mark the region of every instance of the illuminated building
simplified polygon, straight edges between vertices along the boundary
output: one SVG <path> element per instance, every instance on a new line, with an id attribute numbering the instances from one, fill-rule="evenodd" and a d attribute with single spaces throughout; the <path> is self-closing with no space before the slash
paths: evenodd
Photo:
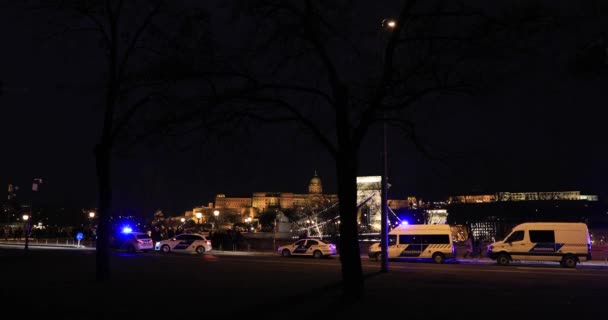
<path id="1" fill-rule="evenodd" d="M 585 195 L 578 191 L 558 191 L 554 192 L 499 192 L 494 194 L 476 195 L 462 195 L 449 197 L 447 209 L 449 213 L 448 224 L 465 226 L 467 231 L 472 233 L 474 237 L 490 241 L 501 239 L 508 233 L 513 226 L 525 222 L 582 222 L 587 224 L 592 234 L 596 231 L 606 230 L 608 226 L 608 215 L 606 215 L 606 206 L 600 202 L 597 195 Z"/>
<path id="2" fill-rule="evenodd" d="M 227 209 L 237 213 L 242 216 L 254 216 L 269 209 L 276 209 L 281 210 L 285 209 L 306 208 L 326 208 L 338 202 L 338 196 L 335 194 L 324 194 L 321 178 L 315 173 L 308 184 L 308 193 L 278 192 L 254 192 L 251 197 L 228 197 L 224 194 L 217 194 L 215 200 L 214 209 Z M 379 230 L 380 224 L 380 176 L 367 176 L 365 177 L 357 177 L 358 220 L 359 224 L 368 226 L 373 230 Z M 388 200 L 388 206 L 393 210 L 408 208 L 411 203 L 416 204 L 416 198 L 410 196 L 409 198 L 400 200 Z"/>
<path id="3" fill-rule="evenodd" d="M 301 207 L 324 207 L 337 202 L 338 197 L 334 194 L 323 194 L 322 184 L 321 180 L 316 173 L 311 179 L 308 186 L 308 193 L 278 192 L 254 192 L 251 197 L 228 197 L 224 194 L 216 194 L 214 207 L 218 209 L 230 209 L 238 211 L 242 214 L 253 214 L 253 212 L 263 212 L 270 208 L 279 209 L 291 209 Z"/>
<path id="4" fill-rule="evenodd" d="M 451 203 L 487 203 L 499 201 L 521 201 L 554 200 L 575 200 L 598 201 L 598 195 L 581 195 L 581 191 L 556 191 L 554 192 L 500 192 L 492 194 L 464 195 L 450 196 L 448 200 Z"/>

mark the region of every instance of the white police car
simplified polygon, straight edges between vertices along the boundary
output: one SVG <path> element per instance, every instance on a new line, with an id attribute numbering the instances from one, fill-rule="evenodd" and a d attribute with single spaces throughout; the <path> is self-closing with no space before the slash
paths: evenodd
<path id="1" fill-rule="evenodd" d="M 278 248 L 278 253 L 285 257 L 293 256 L 311 256 L 315 258 L 319 258 L 328 257 L 337 254 L 337 252 L 335 244 L 330 243 L 317 239 L 301 239 L 290 245 L 282 246 Z"/>
<path id="2" fill-rule="evenodd" d="M 185 253 L 195 253 L 200 255 L 212 250 L 212 245 L 210 240 L 205 236 L 200 234 L 190 233 L 185 233 L 176 236 L 173 238 L 160 241 L 155 244 L 155 250 L 160 251 L 164 253 L 176 252 Z"/>
<path id="3" fill-rule="evenodd" d="M 116 234 L 111 237 L 110 242 L 110 248 L 120 251 L 126 251 L 130 253 L 134 253 L 139 251 L 146 252 L 149 250 L 153 250 L 153 241 L 147 233 L 143 232 L 134 232 L 129 228 L 125 228 L 121 232 Z"/>

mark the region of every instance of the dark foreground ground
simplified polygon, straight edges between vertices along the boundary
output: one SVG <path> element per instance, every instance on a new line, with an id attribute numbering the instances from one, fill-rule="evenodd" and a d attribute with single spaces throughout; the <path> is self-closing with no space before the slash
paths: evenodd
<path id="1" fill-rule="evenodd" d="M 4 318 L 37 319 L 206 319 L 210 317 L 282 319 L 291 318 L 363 318 L 378 319 L 385 316 L 396 316 L 412 319 L 430 319 L 452 317 L 507 319 L 521 318 L 562 319 L 607 318 L 608 314 L 608 269 L 600 266 L 563 269 L 557 265 L 515 265 L 504 267 L 483 263 L 464 263 L 444 264 L 390 262 L 389 273 L 378 273 L 379 263 L 363 260 L 362 265 L 366 276 L 364 296 L 356 301 L 345 301 L 342 297 L 340 262 L 335 258 L 318 260 L 297 258 L 283 258 L 273 255 L 237 255 L 218 252 L 201 256 L 162 255 L 154 253 L 130 255 L 116 252 L 112 257 L 112 279 L 107 283 L 95 282 L 95 251 L 30 250 L 26 255 L 23 250 L 0 249 L 0 299 Z"/>

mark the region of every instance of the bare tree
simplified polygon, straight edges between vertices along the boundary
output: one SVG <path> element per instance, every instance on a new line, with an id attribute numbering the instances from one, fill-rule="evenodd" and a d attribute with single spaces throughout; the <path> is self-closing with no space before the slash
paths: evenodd
<path id="1" fill-rule="evenodd" d="M 227 118 L 261 122 L 265 124 L 290 123 L 314 137 L 335 160 L 340 212 L 340 256 L 345 297 L 356 298 L 362 295 L 364 286 L 358 238 L 356 198 L 357 190 L 358 157 L 363 140 L 374 126 L 384 123 L 401 129 L 406 138 L 428 155 L 427 146 L 417 138 L 415 125 L 421 111 L 443 94 L 471 90 L 471 84 L 480 79 L 485 67 L 491 67 L 491 61 L 483 58 L 498 52 L 492 49 L 503 43 L 513 44 L 513 33 L 507 32 L 513 26 L 526 30 L 526 20 L 517 20 L 510 26 L 488 12 L 455 2 L 437 1 L 401 1 L 374 5 L 368 1 L 311 1 L 262 0 L 258 1 L 238 1 L 234 11 L 237 20 L 232 22 L 237 30 L 245 30 L 246 35 L 238 34 L 239 43 L 235 45 L 236 57 L 230 85 L 215 85 L 210 101 L 223 107 L 222 112 Z M 515 17 L 519 11 L 529 12 L 529 8 L 509 12 Z M 491 39 L 493 46 L 487 46 Z"/>
<path id="2" fill-rule="evenodd" d="M 110 278 L 109 244 L 112 213 L 112 155 L 120 148 L 124 151 L 143 138 L 164 131 L 159 127 L 168 122 L 167 117 L 173 114 L 167 102 L 174 98 L 175 83 L 188 77 L 184 75 L 194 72 L 202 65 L 191 61 L 185 62 L 182 57 L 202 57 L 200 47 L 207 44 L 203 26 L 197 24 L 205 19 L 204 14 L 195 7 L 186 8 L 177 2 L 157 0 L 150 1 L 95 0 L 87 1 L 58 1 L 31 2 L 35 10 L 45 15 L 51 12 L 52 30 L 58 36 L 76 36 L 87 34 L 79 40 L 86 41 L 92 39 L 98 42 L 98 51 L 90 53 L 92 59 L 106 59 L 98 76 L 101 80 L 98 89 L 102 93 L 103 107 L 102 131 L 94 149 L 98 182 L 99 205 L 98 216 L 99 222 L 96 249 L 96 280 L 105 281 Z M 195 50 L 197 54 L 185 54 Z"/>

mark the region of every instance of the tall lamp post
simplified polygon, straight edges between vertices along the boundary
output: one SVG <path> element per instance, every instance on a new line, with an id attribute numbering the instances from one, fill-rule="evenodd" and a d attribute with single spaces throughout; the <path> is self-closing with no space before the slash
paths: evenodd
<path id="1" fill-rule="evenodd" d="M 384 142 L 383 153 L 383 172 L 381 180 L 381 225 L 381 258 L 382 256 L 381 265 L 381 272 L 388 272 L 388 228 L 387 191 L 387 145 L 386 126 L 386 122 L 383 125 L 383 138 Z"/>
<path id="2" fill-rule="evenodd" d="M 28 251 L 29 249 L 29 234 L 30 226 L 29 215 L 25 214 L 22 216 L 24 223 L 25 221 L 25 248 L 24 246 L 25 251 Z"/>
<path id="3" fill-rule="evenodd" d="M 196 215 L 197 220 L 197 222 L 200 226 L 201 223 L 202 213 L 200 212 L 196 212 L 195 217 Z"/>
<path id="4" fill-rule="evenodd" d="M 381 272 L 388 272 L 388 210 L 387 206 L 388 202 L 388 197 L 387 193 L 388 185 L 387 179 L 388 175 L 387 173 L 388 169 L 387 160 L 387 137 L 386 114 L 384 111 L 383 116 L 383 152 L 382 156 L 383 166 L 381 182 L 381 253 Z M 393 19 L 385 19 L 381 22 L 383 28 L 393 32 L 397 26 L 397 22 Z"/>
<path id="5" fill-rule="evenodd" d="M 275 215 L 273 230 L 273 250 L 276 251 L 276 242 L 277 224 L 277 218 Z"/>
<path id="6" fill-rule="evenodd" d="M 215 224 L 214 224 L 216 229 L 220 229 L 217 227 L 218 223 L 218 218 L 220 213 L 219 210 L 215 210 L 214 209 L 213 214 L 215 218 Z"/>
<path id="7" fill-rule="evenodd" d="M 89 230 L 91 238 L 93 242 L 93 244 L 95 244 L 96 238 L 96 228 L 94 223 L 95 221 L 94 220 L 96 215 L 95 211 L 91 211 L 88 213 L 89 221 Z"/>

